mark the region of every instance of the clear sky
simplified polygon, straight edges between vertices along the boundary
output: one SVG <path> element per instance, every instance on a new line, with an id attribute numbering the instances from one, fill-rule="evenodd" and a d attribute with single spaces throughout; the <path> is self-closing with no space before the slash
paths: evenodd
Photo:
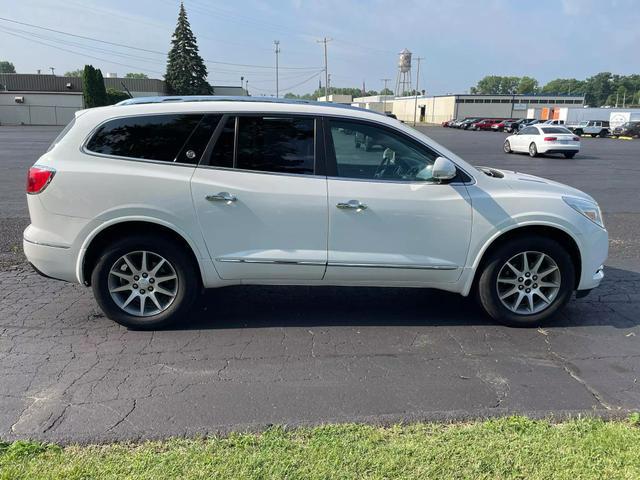
<path id="1" fill-rule="evenodd" d="M 329 44 L 329 69 L 332 85 L 339 87 L 360 87 L 365 80 L 367 89 L 382 89 L 381 78 L 391 78 L 394 85 L 397 72 L 397 53 L 405 47 L 423 58 L 420 85 L 429 94 L 462 93 L 484 76 L 490 74 L 536 77 L 541 84 L 558 77 L 581 79 L 601 71 L 623 74 L 640 73 L 640 0 L 317 0 L 235 0 L 231 1 L 185 0 L 185 6 L 203 58 L 208 61 L 209 81 L 213 84 L 240 84 L 240 76 L 247 77 L 252 94 L 275 93 L 273 40 L 280 40 L 280 92 L 306 93 L 317 88 L 323 61 L 322 46 L 316 41 L 325 36 L 333 39 Z M 172 0 L 0 0 L 0 16 L 49 28 L 153 51 L 168 52 L 180 1 Z M 106 72 L 142 71 L 155 78 L 162 78 L 166 57 L 160 54 L 89 41 L 0 20 L 0 58 L 13 62 L 20 73 L 44 71 L 53 66 L 57 74 L 91 63 Z"/>

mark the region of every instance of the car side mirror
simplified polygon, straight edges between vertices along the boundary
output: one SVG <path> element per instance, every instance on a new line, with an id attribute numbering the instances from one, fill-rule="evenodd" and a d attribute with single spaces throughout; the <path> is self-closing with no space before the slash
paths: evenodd
<path id="1" fill-rule="evenodd" d="M 455 164 L 450 160 L 444 157 L 438 156 L 433 164 L 432 173 L 432 178 L 439 181 L 445 181 L 453 179 L 457 175 L 457 170 Z"/>

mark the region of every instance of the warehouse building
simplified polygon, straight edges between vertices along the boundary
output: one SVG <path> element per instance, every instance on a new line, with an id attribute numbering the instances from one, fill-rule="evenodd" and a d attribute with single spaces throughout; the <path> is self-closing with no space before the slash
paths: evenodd
<path id="1" fill-rule="evenodd" d="M 82 78 L 39 74 L 0 74 L 0 124 L 11 125 L 66 125 L 73 117 L 75 112 L 84 108 L 82 89 Z M 104 78 L 105 87 L 121 91 L 128 91 L 133 97 L 154 96 L 167 95 L 167 88 L 164 80 L 154 79 L 120 78 L 113 73 Z M 214 95 L 229 95 L 244 96 L 248 94 L 242 87 L 230 86 L 213 86 Z"/>
<path id="2" fill-rule="evenodd" d="M 506 118 L 538 118 L 545 119 L 554 118 L 561 108 L 568 107 L 584 107 L 584 95 L 558 95 L 540 94 L 522 95 L 518 94 L 506 95 L 454 94 L 455 95 L 398 97 L 393 100 L 393 113 L 401 120 L 408 122 L 413 122 L 415 116 L 416 121 L 422 123 L 440 123 L 444 121 L 469 117 Z"/>

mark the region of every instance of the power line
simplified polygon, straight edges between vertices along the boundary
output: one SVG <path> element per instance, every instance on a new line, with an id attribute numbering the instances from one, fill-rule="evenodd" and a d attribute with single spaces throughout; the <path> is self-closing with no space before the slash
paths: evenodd
<path id="1" fill-rule="evenodd" d="M 15 20 L 4 17 L 0 17 L 0 20 L 12 23 L 39 29 L 86 40 L 92 41 L 134 50 L 166 56 L 169 55 L 165 52 L 148 49 L 100 39 L 96 38 L 67 32 L 29 23 Z M 244 67 L 266 69 L 275 69 L 271 66 L 248 64 L 243 64 L 203 59 L 205 63 Z M 314 70 L 318 67 L 281 67 L 279 68 L 290 70 Z"/>

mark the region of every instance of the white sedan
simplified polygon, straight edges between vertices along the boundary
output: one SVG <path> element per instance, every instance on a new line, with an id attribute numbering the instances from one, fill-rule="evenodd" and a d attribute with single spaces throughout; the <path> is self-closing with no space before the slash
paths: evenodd
<path id="1" fill-rule="evenodd" d="M 506 138 L 503 147 L 505 153 L 522 152 L 528 152 L 531 157 L 535 157 L 541 154 L 562 153 L 567 158 L 572 158 L 580 151 L 580 138 L 564 127 L 540 124 L 538 125 L 528 126 L 517 133 Z"/>

